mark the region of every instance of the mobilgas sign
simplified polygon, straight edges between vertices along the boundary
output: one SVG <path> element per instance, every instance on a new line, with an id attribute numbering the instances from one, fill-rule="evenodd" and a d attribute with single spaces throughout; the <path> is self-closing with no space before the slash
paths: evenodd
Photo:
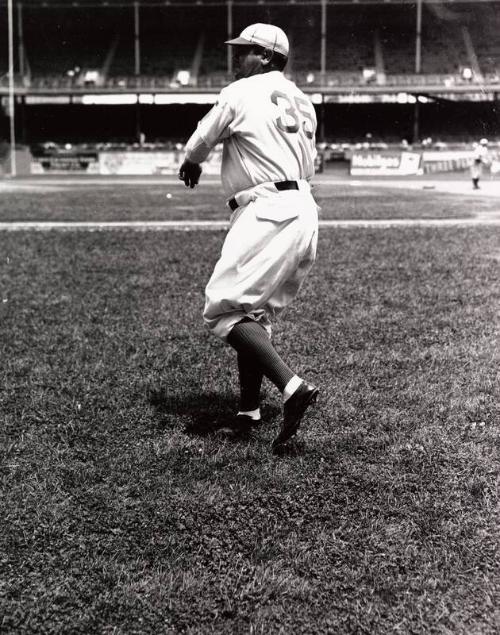
<path id="1" fill-rule="evenodd" d="M 399 151 L 360 150 L 352 153 L 350 172 L 352 176 L 373 175 L 387 175 L 391 176 L 400 175 L 414 175 L 422 173 L 421 166 L 421 154 L 415 152 Z"/>

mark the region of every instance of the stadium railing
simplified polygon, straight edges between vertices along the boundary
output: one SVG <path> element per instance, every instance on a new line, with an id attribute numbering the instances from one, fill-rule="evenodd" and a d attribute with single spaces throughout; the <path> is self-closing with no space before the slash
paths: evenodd
<path id="1" fill-rule="evenodd" d="M 191 79 L 188 85 L 181 85 L 174 75 L 128 75 L 107 77 L 98 82 L 86 82 L 79 78 L 69 77 L 65 75 L 46 75 L 35 77 L 15 77 L 15 85 L 19 90 L 36 92 L 46 90 L 54 91 L 74 89 L 79 92 L 88 89 L 94 91 L 101 89 L 122 91 L 129 90 L 178 90 L 196 88 L 217 90 L 234 80 L 230 74 L 223 72 L 217 72 Z M 479 78 L 465 79 L 459 74 L 383 74 L 367 80 L 362 73 L 338 72 L 329 72 L 323 73 L 318 68 L 306 71 L 289 74 L 299 85 L 319 88 L 344 87 L 351 89 L 368 85 L 386 86 L 390 89 L 420 86 L 447 87 L 471 85 L 476 86 L 484 84 L 500 84 L 500 69 L 494 72 L 485 74 Z M 0 87 L 4 88 L 8 87 L 8 75 L 0 75 Z"/>

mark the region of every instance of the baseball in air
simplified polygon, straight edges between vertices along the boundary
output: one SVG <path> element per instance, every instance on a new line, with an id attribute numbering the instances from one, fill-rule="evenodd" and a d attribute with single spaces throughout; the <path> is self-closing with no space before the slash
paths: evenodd
<path id="1" fill-rule="evenodd" d="M 172 194 L 171 193 L 167 193 L 166 196 L 167 199 L 171 199 L 172 198 Z"/>

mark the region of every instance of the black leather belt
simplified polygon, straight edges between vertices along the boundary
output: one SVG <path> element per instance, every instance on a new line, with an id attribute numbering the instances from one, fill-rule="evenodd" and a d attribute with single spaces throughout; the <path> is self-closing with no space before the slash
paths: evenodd
<path id="1" fill-rule="evenodd" d="M 299 188 L 297 181 L 281 181 L 273 183 L 278 191 L 293 190 L 298 190 Z M 239 207 L 235 197 L 233 197 L 227 202 L 231 210 L 234 211 Z"/>

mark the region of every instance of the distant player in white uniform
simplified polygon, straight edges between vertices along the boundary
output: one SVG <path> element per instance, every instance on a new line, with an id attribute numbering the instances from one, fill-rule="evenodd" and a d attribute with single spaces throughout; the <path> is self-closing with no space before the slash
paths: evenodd
<path id="1" fill-rule="evenodd" d="M 273 444 L 273 451 L 280 453 L 288 439 L 295 434 L 306 410 L 317 399 L 318 389 L 301 378 L 282 360 L 271 342 L 271 320 L 293 300 L 315 260 L 318 229 L 317 206 L 312 196 L 309 182 L 314 173 L 316 116 L 309 98 L 282 74 L 290 48 L 286 34 L 278 27 L 268 24 L 254 24 L 243 30 L 240 36 L 225 43 L 234 47 L 237 80 L 222 90 L 216 104 L 200 122 L 186 145 L 186 156 L 178 176 L 190 188 L 197 186 L 201 172 L 200 166 L 216 143 L 223 142 L 221 177 L 228 205 L 232 212 L 230 226 L 221 254 L 206 288 L 205 323 L 212 332 L 237 351 L 240 386 L 240 409 L 228 430 L 234 434 L 244 433 L 260 422 L 260 387 L 264 375 L 281 391 L 284 403 L 281 429 Z"/>
<path id="2" fill-rule="evenodd" d="M 479 182 L 483 172 L 483 166 L 489 166 L 491 161 L 488 146 L 489 144 L 487 138 L 482 138 L 476 146 L 475 145 L 474 152 L 473 163 L 471 167 L 471 174 L 473 189 L 480 189 Z"/>

